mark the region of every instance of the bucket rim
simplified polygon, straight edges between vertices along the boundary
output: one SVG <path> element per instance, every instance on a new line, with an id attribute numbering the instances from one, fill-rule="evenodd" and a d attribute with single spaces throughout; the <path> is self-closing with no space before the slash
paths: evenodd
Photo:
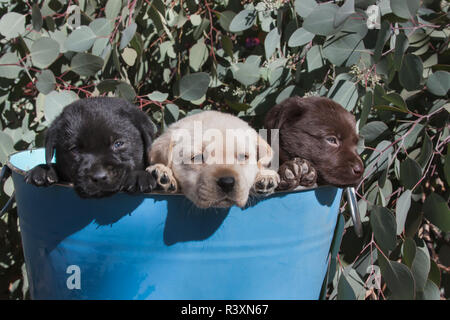
<path id="1" fill-rule="evenodd" d="M 330 187 L 338 189 L 342 189 L 343 188 L 331 185 L 321 185 L 314 187 L 298 187 L 293 190 L 279 190 L 272 193 L 271 195 L 280 194 L 284 194 L 304 192 L 308 192 L 324 188 L 330 188 Z M 16 151 L 8 155 L 7 162 L 6 160 L 5 166 L 8 166 L 11 171 L 22 176 L 26 175 L 27 171 L 21 169 L 13 165 L 10 161 L 12 156 L 21 153 L 26 152 L 30 152 L 44 148 L 35 148 L 31 149 Z M 172 193 L 156 191 L 144 193 L 138 193 L 138 195 L 144 195 L 142 196 L 151 195 L 177 196 L 184 196 L 183 192 Z M 75 186 L 70 181 L 65 183 L 56 183 L 52 186 L 58 186 L 68 188 L 72 188 Z M 126 192 L 120 191 L 116 193 L 123 194 L 127 194 Z"/>

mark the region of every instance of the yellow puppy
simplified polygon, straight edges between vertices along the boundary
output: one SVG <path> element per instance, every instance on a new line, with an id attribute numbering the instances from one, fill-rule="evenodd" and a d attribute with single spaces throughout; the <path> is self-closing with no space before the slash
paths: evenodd
<path id="1" fill-rule="evenodd" d="M 268 168 L 273 156 L 272 148 L 244 121 L 235 116 L 215 111 L 204 111 L 179 120 L 174 123 L 158 138 L 153 143 L 150 155 L 151 166 L 147 168 L 155 177 L 160 187 L 166 191 L 175 192 L 180 189 L 195 205 L 201 208 L 214 207 L 229 207 L 233 205 L 244 207 L 251 192 L 255 194 L 271 194 L 280 182 L 277 172 Z"/>

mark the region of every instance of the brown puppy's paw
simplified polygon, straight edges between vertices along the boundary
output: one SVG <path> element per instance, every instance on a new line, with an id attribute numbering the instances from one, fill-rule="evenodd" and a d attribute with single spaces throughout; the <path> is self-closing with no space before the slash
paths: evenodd
<path id="1" fill-rule="evenodd" d="M 274 192 L 280 182 L 280 178 L 277 172 L 269 169 L 264 169 L 259 171 L 256 177 L 254 184 L 252 188 L 252 193 L 259 195 L 268 195 Z"/>
<path id="2" fill-rule="evenodd" d="M 149 167 L 145 169 L 152 174 L 156 181 L 158 187 L 166 192 L 175 193 L 178 189 L 176 180 L 173 175 L 172 170 L 168 167 L 162 164 L 156 164 Z"/>
<path id="3" fill-rule="evenodd" d="M 53 164 L 49 165 L 45 164 L 41 164 L 28 171 L 25 176 L 25 181 L 36 186 L 48 186 L 57 183 L 59 180 L 56 170 Z"/>
<path id="4" fill-rule="evenodd" d="M 317 177 L 317 173 L 309 161 L 299 158 L 295 158 L 292 160 L 286 161 L 280 166 L 279 170 L 280 180 L 279 189 L 284 190 L 290 190 L 295 188 L 299 186 L 308 187 L 313 187 L 316 183 Z"/>

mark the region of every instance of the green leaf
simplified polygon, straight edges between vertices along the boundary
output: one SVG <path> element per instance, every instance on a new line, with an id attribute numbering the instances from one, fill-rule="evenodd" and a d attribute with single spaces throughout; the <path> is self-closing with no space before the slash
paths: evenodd
<path id="1" fill-rule="evenodd" d="M 416 14 L 419 8 L 420 2 L 420 0 L 391 0 L 390 2 L 390 6 L 392 11 L 395 15 L 404 19 L 412 19 Z"/>
<path id="2" fill-rule="evenodd" d="M 14 152 L 14 144 L 13 140 L 9 135 L 4 132 L 0 131 L 0 163 L 5 164 L 7 160 L 9 155 Z"/>
<path id="3" fill-rule="evenodd" d="M 43 18 L 38 5 L 35 2 L 32 7 L 32 20 L 33 28 L 34 30 L 39 32 L 41 30 L 43 23 Z"/>
<path id="4" fill-rule="evenodd" d="M 108 0 L 105 7 L 105 12 L 106 18 L 114 21 L 119 14 L 121 9 L 122 3 L 122 1 L 112 0 Z"/>
<path id="5" fill-rule="evenodd" d="M 343 81 L 339 81 L 334 89 L 328 93 L 328 97 L 340 104 L 348 111 L 352 111 L 356 104 L 358 100 L 358 89 L 357 84 L 348 80 Z"/>
<path id="6" fill-rule="evenodd" d="M 71 65 L 71 70 L 82 76 L 87 76 L 87 77 L 95 75 L 98 71 L 102 69 L 104 63 L 103 59 L 97 56 L 87 53 L 78 53 L 72 58 Z"/>
<path id="7" fill-rule="evenodd" d="M 428 276 L 428 279 L 432 281 L 434 283 L 439 287 L 441 282 L 441 278 L 440 269 L 436 262 L 432 260 L 430 260 L 430 272 Z"/>
<path id="8" fill-rule="evenodd" d="M 339 26 L 346 21 L 346 19 L 352 15 L 355 11 L 355 0 L 346 0 L 344 4 L 339 8 L 335 16 L 334 26 L 337 27 Z"/>
<path id="9" fill-rule="evenodd" d="M 121 50 L 127 46 L 130 42 L 134 36 L 137 28 L 137 24 L 133 22 L 123 30 L 121 38 L 120 43 L 119 49 Z"/>
<path id="10" fill-rule="evenodd" d="M 374 206 L 371 212 L 370 219 L 371 226 L 375 236 L 376 241 L 382 250 L 386 252 L 393 250 L 396 245 L 397 240 L 396 233 L 397 226 L 396 225 L 396 221 L 394 215 L 388 209 L 384 207 Z"/>
<path id="11" fill-rule="evenodd" d="M 388 94 L 384 95 L 383 94 L 383 99 L 384 99 L 388 101 L 398 108 L 403 111 L 408 112 L 408 111 L 406 103 L 400 95 L 394 92 Z"/>
<path id="12" fill-rule="evenodd" d="M 422 247 L 418 245 L 416 252 L 413 263 L 411 267 L 411 271 L 413 275 L 415 282 L 416 291 L 423 291 L 425 287 L 430 269 L 430 260 L 429 253 L 427 248 L 424 244 Z"/>
<path id="13" fill-rule="evenodd" d="M 247 104 L 243 103 L 236 102 L 226 99 L 225 101 L 227 105 L 229 105 L 233 110 L 240 111 L 245 111 L 252 107 L 251 106 Z"/>
<path id="14" fill-rule="evenodd" d="M 296 0 L 294 5 L 296 13 L 303 18 L 307 17 L 308 15 L 312 13 L 314 9 L 318 6 L 316 0 Z"/>
<path id="15" fill-rule="evenodd" d="M 314 34 L 308 31 L 303 28 L 299 28 L 293 33 L 289 39 L 288 44 L 289 47 L 295 47 L 302 46 L 307 43 L 311 41 L 312 41 L 315 36 Z"/>
<path id="16" fill-rule="evenodd" d="M 224 30 L 228 32 L 230 32 L 230 25 L 233 19 L 236 15 L 236 13 L 232 11 L 225 11 L 220 13 L 219 14 L 219 23 Z"/>
<path id="17" fill-rule="evenodd" d="M 414 240 L 408 237 L 407 237 L 403 243 L 402 248 L 402 260 L 404 264 L 411 268 L 415 257 L 417 248 Z"/>
<path id="18" fill-rule="evenodd" d="M 172 123 L 178 120 L 179 116 L 179 109 L 177 105 L 173 104 L 167 104 L 164 109 L 164 120 L 167 125 Z"/>
<path id="19" fill-rule="evenodd" d="M 428 163 L 428 162 L 432 155 L 433 151 L 433 147 L 432 142 L 427 133 L 426 132 L 423 136 L 422 145 L 420 153 L 420 155 L 417 159 L 418 164 L 423 168 L 425 168 Z"/>
<path id="20" fill-rule="evenodd" d="M 365 141 L 370 143 L 370 142 L 374 141 L 380 136 L 385 133 L 389 131 L 388 127 L 384 122 L 380 121 L 373 121 L 368 123 L 360 130 L 360 134 L 364 139 Z"/>
<path id="21" fill-rule="evenodd" d="M 134 89 L 129 83 L 122 81 L 120 81 L 116 87 L 116 91 L 119 96 L 131 102 L 135 99 L 136 95 L 136 93 Z"/>
<path id="22" fill-rule="evenodd" d="M 25 32 L 25 16 L 21 14 L 14 12 L 8 12 L 1 17 L 0 22 L 0 34 L 4 36 L 8 40 L 12 39 L 17 37 Z"/>
<path id="23" fill-rule="evenodd" d="M 444 169 L 443 167 L 445 178 L 448 184 L 450 185 L 450 144 L 448 145 L 447 146 L 447 150 L 446 154 L 444 158 Z"/>
<path id="24" fill-rule="evenodd" d="M 231 69 L 233 73 L 234 78 L 241 83 L 246 86 L 248 86 L 254 84 L 260 79 L 259 66 L 250 62 L 246 61 L 245 63 L 237 63 L 233 65 Z"/>
<path id="25" fill-rule="evenodd" d="M 278 47 L 279 50 L 280 46 L 280 35 L 278 31 L 278 28 L 273 28 L 267 35 L 264 42 L 265 54 L 267 59 L 269 59 L 275 52 Z"/>
<path id="26" fill-rule="evenodd" d="M 74 92 L 70 91 L 63 91 L 59 92 L 55 91 L 51 91 L 45 98 L 44 107 L 44 112 L 46 120 L 50 123 L 61 113 L 64 107 L 77 100 L 78 100 L 78 96 Z"/>
<path id="27" fill-rule="evenodd" d="M 395 213 L 396 211 L 396 218 L 397 230 L 396 234 L 399 235 L 403 232 L 408 212 L 411 205 L 411 190 L 405 190 L 405 192 L 397 199 L 396 208 Z"/>
<path id="28" fill-rule="evenodd" d="M 36 86 L 39 91 L 44 94 L 48 94 L 49 93 L 53 90 L 55 89 L 56 80 L 52 71 L 50 70 L 45 70 L 38 74 L 37 75 L 37 79 Z"/>
<path id="29" fill-rule="evenodd" d="M 352 288 L 348 282 L 344 274 L 343 273 L 340 277 L 338 284 L 338 288 L 337 299 L 340 300 L 356 300 L 356 296 Z"/>
<path id="30" fill-rule="evenodd" d="M 403 62 L 399 72 L 399 80 L 401 84 L 406 90 L 411 91 L 421 88 L 421 84 L 423 73 L 423 65 L 421 60 L 418 56 L 411 54 L 406 54 L 403 60 Z"/>
<path id="31" fill-rule="evenodd" d="M 234 17 L 229 26 L 229 31 L 232 32 L 240 32 L 250 28 L 254 23 L 256 19 L 257 15 L 256 11 L 252 10 L 243 10 L 240 12 Z"/>
<path id="32" fill-rule="evenodd" d="M 393 66 L 397 71 L 400 70 L 401 64 L 402 66 L 403 56 L 407 49 L 409 44 L 407 36 L 403 33 L 399 33 L 395 38 L 395 41 L 394 58 Z"/>
<path id="33" fill-rule="evenodd" d="M 414 160 L 408 157 L 401 163 L 400 168 L 400 180 L 403 186 L 408 189 L 412 190 L 418 182 L 422 176 L 422 170 L 418 163 Z"/>
<path id="34" fill-rule="evenodd" d="M 60 47 L 58 42 L 50 38 L 42 37 L 35 41 L 31 47 L 31 57 L 33 64 L 37 67 L 42 69 L 46 68 L 52 64 L 58 57 L 60 52 L 59 53 Z"/>
<path id="35" fill-rule="evenodd" d="M 360 116 L 359 123 L 359 129 L 360 129 L 366 124 L 372 105 L 373 94 L 372 91 L 367 91 L 363 99 L 363 104 Z"/>
<path id="36" fill-rule="evenodd" d="M 199 71 L 203 65 L 207 60 L 209 56 L 209 54 L 208 49 L 203 40 L 204 39 L 200 39 L 195 45 L 193 45 L 189 51 L 189 64 L 191 68 L 195 71 Z"/>
<path id="37" fill-rule="evenodd" d="M 448 92 L 450 88 L 450 73 L 446 71 L 437 71 L 432 74 L 429 77 L 426 84 L 427 88 L 428 91 L 436 95 L 441 96 L 445 96 Z"/>
<path id="38" fill-rule="evenodd" d="M 383 49 L 386 42 L 390 37 L 390 25 L 388 21 L 384 20 L 381 24 L 381 27 L 378 33 L 373 56 L 373 60 L 377 63 L 380 61 Z"/>
<path id="39" fill-rule="evenodd" d="M 162 102 L 166 100 L 169 95 L 167 93 L 163 93 L 159 91 L 154 91 L 148 95 L 148 98 L 153 101 Z"/>
<path id="40" fill-rule="evenodd" d="M 327 3 L 316 6 L 313 10 L 305 19 L 303 24 L 303 28 L 308 31 L 316 35 L 320 35 L 325 36 L 334 34 L 338 32 L 340 28 L 336 28 L 334 24 L 336 14 L 339 8 L 337 5 L 331 3 Z"/>
<path id="41" fill-rule="evenodd" d="M 15 79 L 19 76 L 19 72 L 24 68 L 20 67 L 19 60 L 16 54 L 11 52 L 7 52 L 2 56 L 0 58 L 0 78 Z"/>
<path id="42" fill-rule="evenodd" d="M 360 58 L 362 52 L 365 48 L 362 40 L 359 35 L 351 33 L 353 34 L 341 35 L 337 36 L 329 41 L 325 43 L 323 51 L 324 56 L 331 62 L 336 65 L 340 66 L 345 63 L 345 66 L 350 66 L 356 64 Z"/>
<path id="43" fill-rule="evenodd" d="M 229 57 L 233 59 L 233 45 L 232 41 L 229 36 L 223 35 L 222 34 L 221 43 L 223 48 L 225 52 Z"/>
<path id="44" fill-rule="evenodd" d="M 97 37 L 105 37 L 109 36 L 112 32 L 114 27 L 111 21 L 105 18 L 98 18 L 94 20 L 89 24 L 89 28 L 94 32 Z"/>
<path id="45" fill-rule="evenodd" d="M 424 212 L 427 219 L 441 230 L 445 232 L 450 232 L 450 210 L 446 200 L 439 195 L 433 192 L 426 197 L 423 207 Z"/>
<path id="46" fill-rule="evenodd" d="M 430 280 L 427 280 L 425 286 L 424 290 L 418 294 L 418 299 L 425 300 L 441 300 L 440 293 L 440 291 L 438 287 L 435 283 Z"/>
<path id="47" fill-rule="evenodd" d="M 383 254 L 378 254 L 378 261 L 382 275 L 385 280 L 388 287 L 391 292 L 391 298 L 395 300 L 410 300 L 414 299 L 415 294 L 414 280 L 411 272 L 408 267 L 401 263 L 394 261 L 390 261 L 385 258 Z"/>
<path id="48" fill-rule="evenodd" d="M 324 64 L 322 56 L 322 53 L 321 46 L 317 45 L 313 45 L 308 51 L 306 57 L 308 72 L 321 68 Z"/>
<path id="49" fill-rule="evenodd" d="M 95 41 L 97 35 L 87 26 L 82 26 L 73 31 L 68 37 L 65 42 L 65 47 L 69 50 L 77 52 L 82 52 L 90 49 Z"/>
<path id="50" fill-rule="evenodd" d="M 186 75 L 180 80 L 179 85 L 179 97 L 184 100 L 189 101 L 198 100 L 205 95 L 210 83 L 210 78 L 208 74 L 203 72 L 195 73 Z"/>

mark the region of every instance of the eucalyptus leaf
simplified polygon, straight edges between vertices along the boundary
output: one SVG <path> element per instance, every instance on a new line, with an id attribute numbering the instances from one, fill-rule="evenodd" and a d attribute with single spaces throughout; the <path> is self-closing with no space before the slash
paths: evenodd
<path id="1" fill-rule="evenodd" d="M 71 62 L 71 70 L 82 76 L 92 76 L 102 69 L 104 63 L 103 59 L 97 56 L 87 53 L 77 53 L 73 58 Z"/>
<path id="2" fill-rule="evenodd" d="M 33 64 L 37 67 L 42 69 L 46 68 L 52 64 L 58 57 L 60 52 L 59 53 L 60 48 L 59 44 L 55 40 L 46 37 L 42 37 L 34 42 L 31 48 L 31 56 Z"/>
<path id="3" fill-rule="evenodd" d="M 25 16 L 21 14 L 14 12 L 8 12 L 1 17 L 0 22 L 0 34 L 8 40 L 17 37 L 25 32 Z"/>
<path id="4" fill-rule="evenodd" d="M 210 82 L 210 78 L 208 74 L 203 72 L 188 74 L 181 79 L 179 85 L 179 95 L 181 99 L 189 101 L 200 99 L 206 92 L 208 88 Z"/>
<path id="5" fill-rule="evenodd" d="M 70 91 L 52 91 L 45 97 L 44 112 L 46 120 L 50 123 L 61 113 L 64 107 L 77 100 L 78 96 L 74 92 Z"/>
<path id="6" fill-rule="evenodd" d="M 44 94 L 48 94 L 49 93 L 53 90 L 55 89 L 56 80 L 54 75 L 52 71 L 50 70 L 44 70 L 39 74 L 37 75 L 37 79 L 36 86 L 39 91 Z"/>

